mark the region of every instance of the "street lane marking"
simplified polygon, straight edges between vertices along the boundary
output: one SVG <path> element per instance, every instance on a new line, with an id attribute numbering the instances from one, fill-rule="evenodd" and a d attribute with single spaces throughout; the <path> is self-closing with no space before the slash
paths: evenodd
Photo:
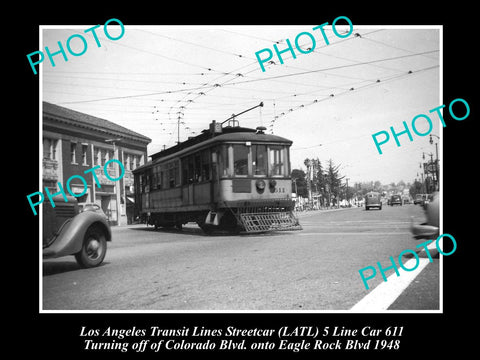
<path id="1" fill-rule="evenodd" d="M 387 279 L 375 288 L 351 308 L 350 311 L 357 312 L 371 312 L 387 310 L 390 305 L 395 301 L 428 264 L 430 260 L 425 258 L 421 258 L 420 255 L 426 250 L 419 251 L 419 266 L 414 270 L 409 272 L 399 267 L 400 276 L 397 276 L 396 273 L 391 274 Z M 413 257 L 403 265 L 407 268 L 413 268 L 417 260 Z M 435 250 L 435 243 L 433 242 L 426 247 L 430 250 Z"/>
<path id="2" fill-rule="evenodd" d="M 387 232 L 336 232 L 326 232 L 304 233 L 299 233 L 294 235 L 303 236 L 313 236 L 334 235 L 353 235 L 357 236 L 374 235 L 379 235 L 383 236 L 388 235 L 404 235 L 406 234 L 410 236 L 411 232 L 402 232 L 391 231 Z"/>

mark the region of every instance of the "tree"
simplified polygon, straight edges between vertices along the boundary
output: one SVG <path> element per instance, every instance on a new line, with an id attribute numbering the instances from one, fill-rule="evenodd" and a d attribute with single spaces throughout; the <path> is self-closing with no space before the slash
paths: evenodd
<path id="1" fill-rule="evenodd" d="M 314 177 L 313 182 L 315 184 L 314 187 L 319 194 L 325 195 L 325 177 L 323 168 L 318 158 L 317 158 L 314 163 L 314 169 L 313 167 L 314 173 L 313 172 Z"/>
<path id="2" fill-rule="evenodd" d="M 333 202 L 338 203 L 339 194 L 340 194 L 341 181 L 346 176 L 340 176 L 338 170 L 341 165 L 335 166 L 332 161 L 333 160 L 329 159 L 327 168 L 324 177 L 325 181 L 325 185 L 328 195 L 329 202 Z M 333 201 L 334 198 L 337 201 Z"/>
<path id="3" fill-rule="evenodd" d="M 409 191 L 411 197 L 414 198 L 415 198 L 417 194 L 422 194 L 423 192 L 423 188 L 422 183 L 416 180 L 415 180 L 413 184 L 410 186 Z"/>
<path id="4" fill-rule="evenodd" d="M 298 196 L 307 197 L 308 195 L 307 185 L 306 180 L 306 175 L 304 171 L 300 169 L 293 169 L 291 174 L 292 182 L 292 190 L 297 193 Z"/>

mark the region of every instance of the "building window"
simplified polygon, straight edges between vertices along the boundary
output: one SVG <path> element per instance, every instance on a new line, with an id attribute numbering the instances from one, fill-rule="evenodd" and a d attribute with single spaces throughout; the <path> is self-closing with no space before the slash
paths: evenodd
<path id="1" fill-rule="evenodd" d="M 108 160 L 108 151 L 104 150 L 102 152 L 101 165 L 104 166 Z"/>
<path id="2" fill-rule="evenodd" d="M 82 144 L 82 165 L 88 165 L 88 161 L 87 154 L 88 145 L 84 144 Z"/>
<path id="3" fill-rule="evenodd" d="M 113 151 L 108 151 L 107 160 L 105 161 L 108 161 L 114 158 L 114 154 Z M 115 167 L 114 166 L 113 162 L 110 162 L 108 167 L 111 168 Z"/>
<path id="4" fill-rule="evenodd" d="M 126 170 L 132 170 L 130 162 L 130 156 L 131 158 L 130 154 L 125 154 L 126 160 L 125 159 L 125 164 Z"/>
<path id="5" fill-rule="evenodd" d="M 137 155 L 131 154 L 127 154 L 126 152 L 125 156 L 126 158 L 125 162 L 125 166 L 127 170 L 134 170 L 139 166 L 141 165 L 140 157 Z"/>
<path id="6" fill-rule="evenodd" d="M 76 150 L 77 144 L 72 142 L 70 145 L 70 152 L 71 162 L 72 164 L 76 164 Z"/>
<path id="7" fill-rule="evenodd" d="M 136 168 L 135 163 L 135 157 L 137 156 L 133 155 L 130 155 L 130 170 L 134 170 Z"/>
<path id="8" fill-rule="evenodd" d="M 96 148 L 94 148 L 94 155 L 95 153 L 94 157 L 95 157 L 94 161 L 94 165 L 100 165 L 101 159 L 101 153 L 100 149 Z"/>
<path id="9" fill-rule="evenodd" d="M 57 140 L 55 139 L 43 138 L 43 158 L 45 159 L 56 160 L 56 154 Z"/>

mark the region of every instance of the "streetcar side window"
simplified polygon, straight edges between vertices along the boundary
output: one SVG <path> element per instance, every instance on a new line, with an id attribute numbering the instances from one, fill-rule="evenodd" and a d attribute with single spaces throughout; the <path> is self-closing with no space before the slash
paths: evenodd
<path id="1" fill-rule="evenodd" d="M 181 183 L 180 170 L 181 172 L 180 165 L 180 161 L 178 160 L 176 160 L 174 164 L 175 164 L 175 186 L 179 186 L 181 185 L 180 181 Z"/>
<path id="2" fill-rule="evenodd" d="M 201 157 L 200 153 L 196 153 L 194 156 L 194 182 L 198 182 L 202 181 L 201 172 Z"/>
<path id="3" fill-rule="evenodd" d="M 285 167 L 284 150 L 283 146 L 270 146 L 269 153 L 270 151 L 269 161 L 270 175 L 273 176 L 281 176 L 285 175 Z"/>
<path id="4" fill-rule="evenodd" d="M 206 149 L 208 150 L 203 150 L 201 153 L 201 171 L 200 175 L 201 181 L 209 181 L 210 179 L 210 157 L 211 159 L 210 153 L 210 149 Z"/>
<path id="5" fill-rule="evenodd" d="M 187 159 L 188 164 L 187 175 L 187 183 L 190 184 L 194 182 L 195 171 L 194 170 L 194 160 L 192 156 L 189 156 Z"/>
<path id="6" fill-rule="evenodd" d="M 181 158 L 182 170 L 182 185 L 184 185 L 188 184 L 188 158 L 183 158 L 182 160 Z"/>
<path id="7" fill-rule="evenodd" d="M 153 167 L 153 181 L 152 188 L 155 189 L 161 189 L 162 187 L 162 178 L 161 165 L 157 165 Z"/>
<path id="8" fill-rule="evenodd" d="M 169 189 L 170 188 L 174 188 L 178 183 L 179 185 L 179 170 L 180 172 L 179 166 L 179 162 L 176 160 L 167 164 L 168 176 L 168 183 L 167 181 Z"/>
<path id="9" fill-rule="evenodd" d="M 169 165 L 168 163 L 168 180 L 169 188 L 171 188 L 175 187 L 175 170 L 174 163 L 170 163 Z"/>
<path id="10" fill-rule="evenodd" d="M 243 145 L 236 144 L 234 145 L 233 146 L 233 159 L 234 171 L 234 175 L 242 175 L 240 176 L 248 175 L 248 150 L 247 146 Z"/>
<path id="11" fill-rule="evenodd" d="M 199 152 L 181 159 L 182 169 L 182 185 L 185 185 L 198 182 L 209 181 L 211 177 L 210 172 L 210 150 L 204 150 Z"/>

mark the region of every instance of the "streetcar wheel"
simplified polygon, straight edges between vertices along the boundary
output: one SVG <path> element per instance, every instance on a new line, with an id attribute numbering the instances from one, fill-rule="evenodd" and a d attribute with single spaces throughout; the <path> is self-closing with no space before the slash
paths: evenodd
<path id="1" fill-rule="evenodd" d="M 198 221 L 197 224 L 202 230 L 205 233 L 209 235 L 213 233 L 214 229 L 213 225 L 207 224 L 205 224 L 205 222 Z"/>
<path id="2" fill-rule="evenodd" d="M 230 211 L 226 211 L 220 220 L 220 225 L 218 226 L 222 229 L 234 234 L 238 233 L 242 230 L 238 223 L 237 219 L 234 214 Z"/>

